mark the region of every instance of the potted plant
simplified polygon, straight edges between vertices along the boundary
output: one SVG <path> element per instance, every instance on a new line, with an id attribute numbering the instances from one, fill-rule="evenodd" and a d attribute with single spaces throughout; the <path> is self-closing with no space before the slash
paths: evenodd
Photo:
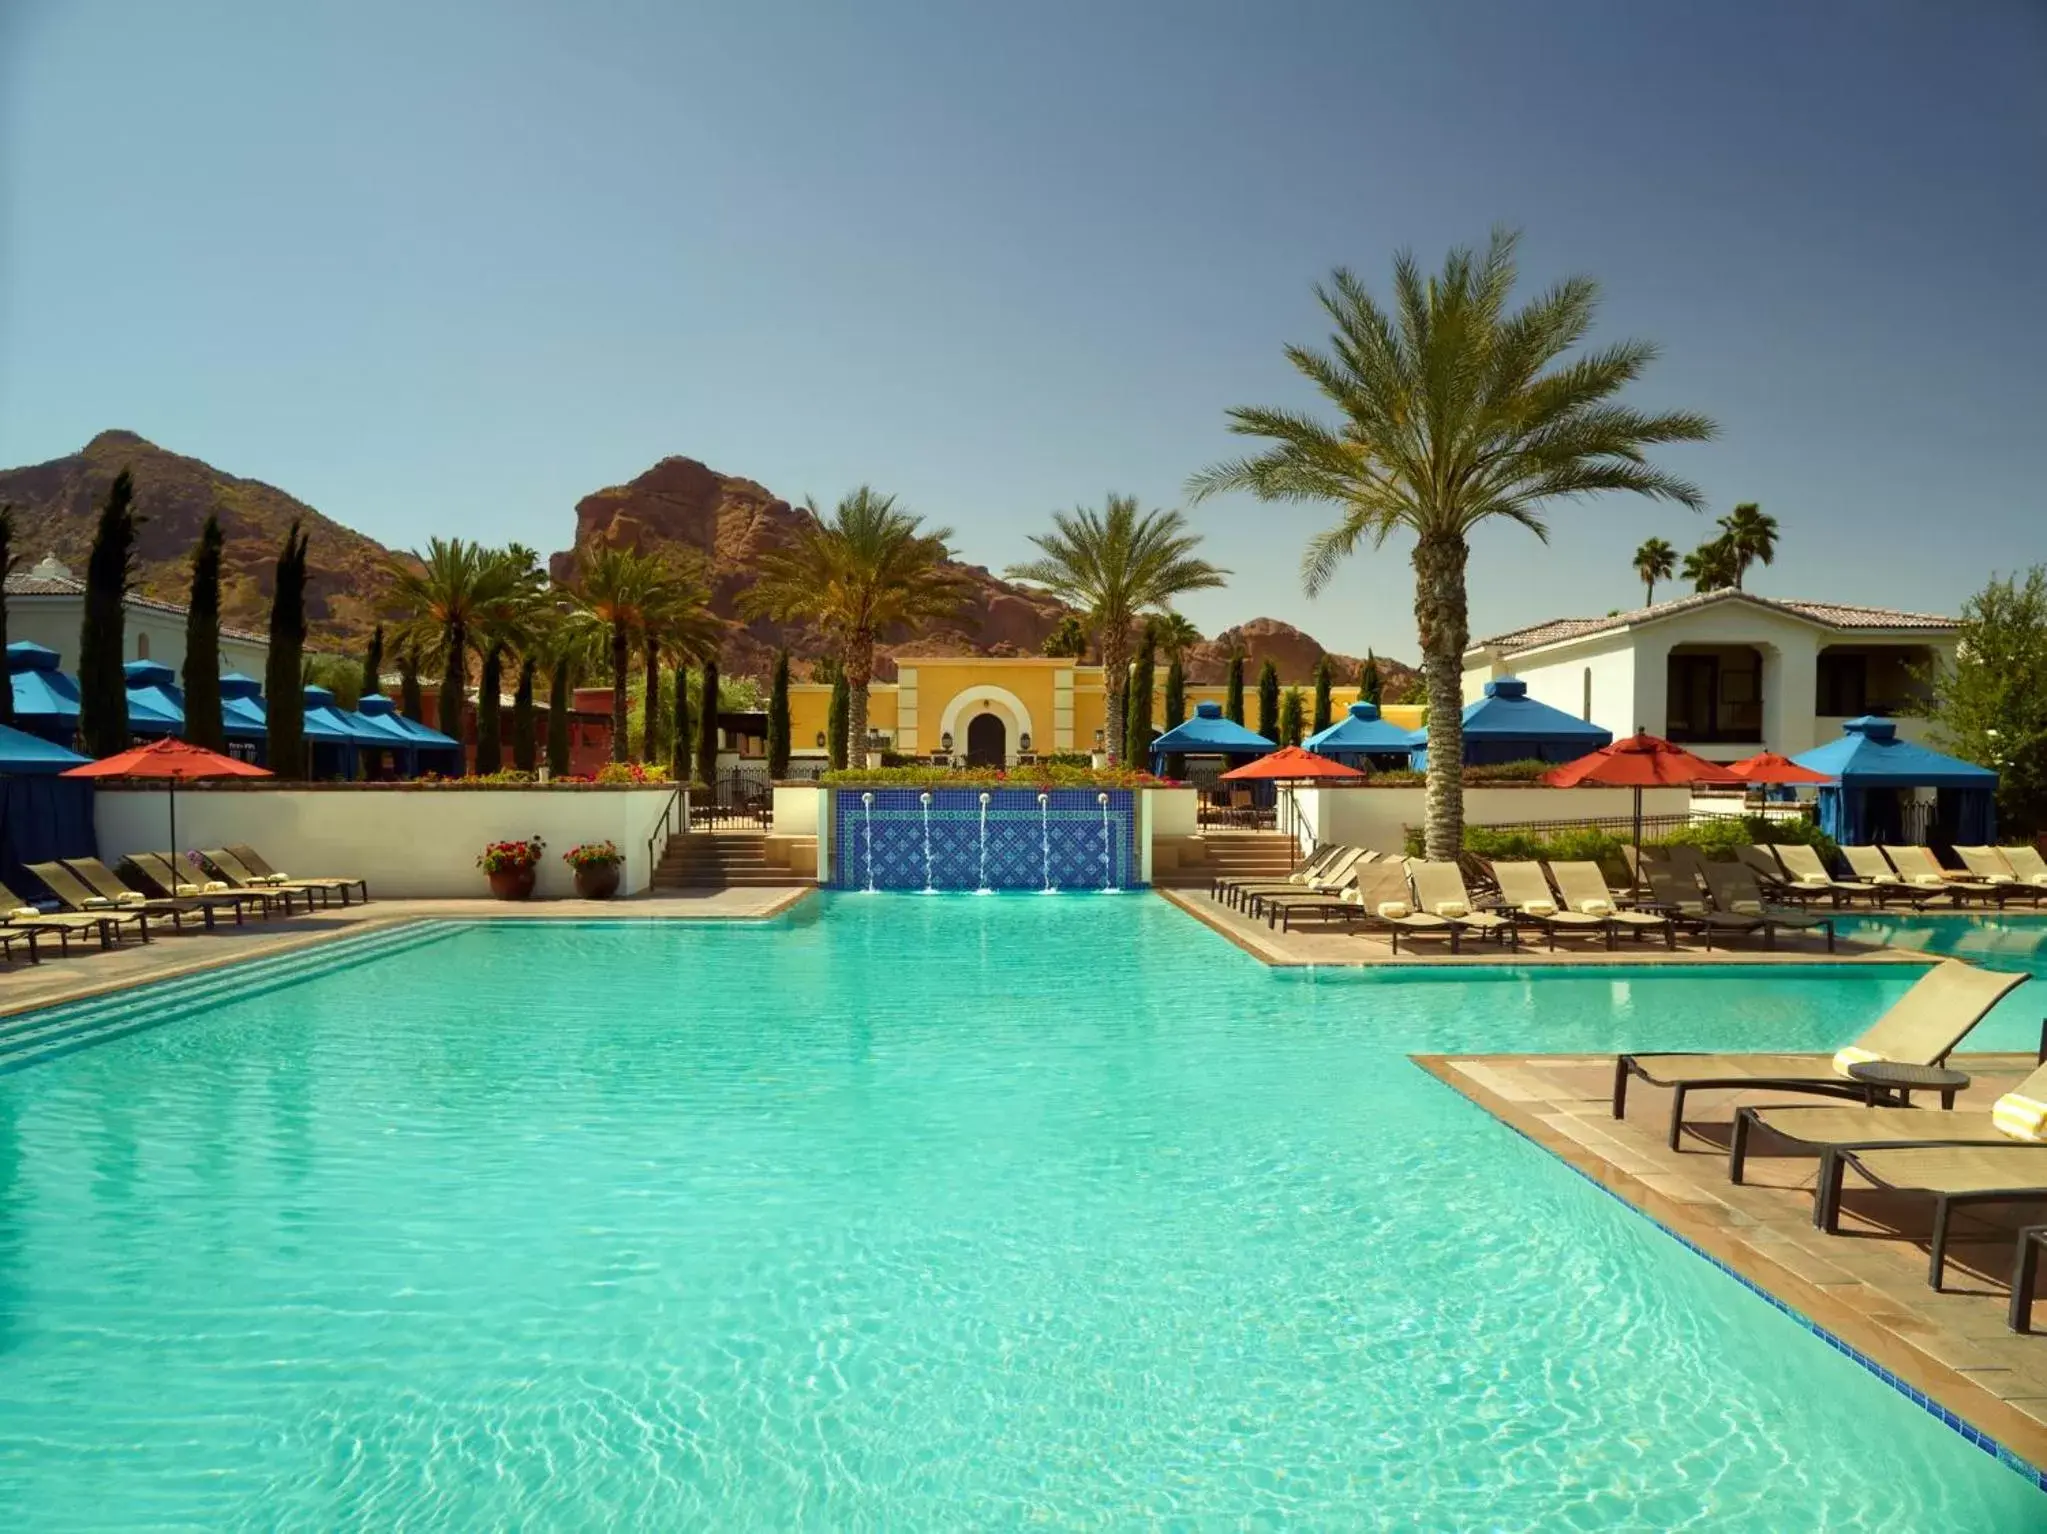
<path id="1" fill-rule="evenodd" d="M 614 897 L 619 885 L 622 856 L 615 843 L 608 841 L 579 844 L 562 855 L 572 869 L 575 888 L 579 897 L 590 900 L 607 900 Z"/>
<path id="2" fill-rule="evenodd" d="M 534 890 L 539 860 L 544 850 L 544 842 L 538 835 L 525 839 L 490 843 L 476 861 L 485 872 L 494 897 L 504 900 L 524 900 L 530 898 Z"/>

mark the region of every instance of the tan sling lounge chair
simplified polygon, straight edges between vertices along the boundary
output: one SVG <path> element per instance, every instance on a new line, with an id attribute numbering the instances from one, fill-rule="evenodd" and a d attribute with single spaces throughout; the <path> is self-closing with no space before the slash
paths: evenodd
<path id="1" fill-rule="evenodd" d="M 1218 874 L 1211 882 L 1210 891 L 1212 898 L 1234 905 L 1238 891 L 1250 888 L 1273 888 L 1283 884 L 1304 885 L 1327 872 L 1338 859 L 1355 850 L 1338 843 L 1327 843 L 1317 849 L 1289 873 L 1284 880 L 1267 877 L 1224 877 Z"/>
<path id="2" fill-rule="evenodd" d="M 1929 849 L 1919 845 L 1888 847 L 1884 849 L 1902 880 L 1916 887 L 1936 890 L 1945 889 L 1954 893 L 1958 901 L 1964 896 L 1989 902 L 1994 901 L 2001 905 L 2009 891 L 2001 884 L 1972 879 L 1945 869 Z"/>
<path id="3" fill-rule="evenodd" d="M 147 898 L 136 892 L 136 901 L 118 904 L 110 898 L 98 895 L 59 862 L 45 862 L 24 865 L 67 910 L 112 922 L 123 928 L 132 926 L 145 942 L 151 940 L 148 927 L 149 911 L 139 908 Z"/>
<path id="4" fill-rule="evenodd" d="M 1715 907 L 1727 914 L 1760 916 L 1779 929 L 1823 932 L 1828 953 L 1836 950 L 1834 918 L 1769 905 L 1759 884 L 1751 872 L 1739 863 L 1706 863 L 1704 867 L 1709 895 Z"/>
<path id="5" fill-rule="evenodd" d="M 60 952 L 68 954 L 69 936 L 91 934 L 98 937 L 102 948 L 111 948 L 117 939 L 119 923 L 91 915 L 72 912 L 46 913 L 0 884 L 0 926 L 21 931 L 34 931 L 59 937 Z"/>
<path id="6" fill-rule="evenodd" d="M 71 858 L 62 860 L 64 865 L 96 894 L 113 902 L 117 908 L 145 910 L 156 916 L 170 915 L 176 928 L 181 930 L 183 916 L 199 914 L 209 929 L 213 926 L 212 907 L 197 900 L 152 897 L 123 883 L 113 871 L 96 858 Z M 238 924 L 241 919 L 238 907 L 235 913 Z"/>
<path id="7" fill-rule="evenodd" d="M 1397 957 L 1403 935 L 1411 940 L 1417 936 L 1445 938 L 1453 955 L 1460 951 L 1462 927 L 1448 918 L 1416 910 L 1407 869 L 1400 860 L 1391 859 L 1359 869 L 1355 886 L 1343 896 L 1345 922 L 1359 922 L 1386 932 Z"/>
<path id="8" fill-rule="evenodd" d="M 291 914 L 293 895 L 304 895 L 309 911 L 312 901 L 310 893 L 289 889 L 237 889 L 215 880 L 216 888 L 208 889 L 197 882 L 197 874 L 166 853 L 131 853 L 126 860 L 143 878 L 167 893 L 177 892 L 179 898 L 187 898 L 225 905 L 233 904 L 239 913 L 244 905 L 257 904 L 266 918 L 274 914 L 275 904 L 282 902 L 286 916 Z"/>
<path id="9" fill-rule="evenodd" d="M 1576 912 L 1605 917 L 1617 932 L 1631 932 L 1638 942 L 1648 933 L 1657 933 L 1664 938 L 1667 948 L 1675 948 L 1676 929 L 1667 915 L 1628 907 L 1609 889 L 1597 862 L 1575 861 L 1554 861 L 1547 866 L 1566 907 Z"/>
<path id="10" fill-rule="evenodd" d="M 1668 862 L 1643 861 L 1653 903 L 1667 915 L 1675 926 L 1699 935 L 1710 951 L 1713 933 L 1726 937 L 1762 934 L 1766 945 L 1774 947 L 1774 924 L 1765 916 L 1719 911 L 1710 906 L 1689 868 Z"/>
<path id="11" fill-rule="evenodd" d="M 1529 922 L 1545 934 L 1548 948 L 1554 949 L 1558 935 L 1598 937 L 1610 951 L 1614 946 L 1614 925 L 1608 916 L 1576 911 L 1561 905 L 1539 863 L 1501 860 L 1491 863 L 1491 871 L 1500 888 L 1502 899 L 1515 922 Z"/>
<path id="12" fill-rule="evenodd" d="M 1834 1155 L 1836 1180 L 1849 1166 L 1880 1189 L 1927 1193 L 1936 1201 L 1930 1243 L 1928 1282 L 1936 1291 L 1941 1288 L 1951 1216 L 1956 1209 L 1984 1205 L 2047 1202 L 2047 1144 L 2025 1144 L 2013 1141 L 2001 1145 L 1959 1146 L 1940 1145 L 1870 1148 L 1838 1148 Z M 1824 1206 L 1823 1231 L 1838 1234 L 1839 1187 L 1820 1201 Z"/>
<path id="13" fill-rule="evenodd" d="M 1941 884 L 1921 885 L 1902 878 L 1880 849 L 1874 846 L 1844 846 L 1840 850 L 1856 880 L 1868 885 L 1874 890 L 1880 905 L 1901 900 L 1919 906 L 1937 903 L 1954 903 L 1955 896 Z"/>
<path id="14" fill-rule="evenodd" d="M 1951 960 L 1932 967 L 1852 1044 L 1828 1059 L 1808 1054 L 1623 1053 L 1616 1057 L 1611 1111 L 1614 1118 L 1623 1120 L 1630 1077 L 1672 1089 L 1673 1098 L 1667 1143 L 1673 1151 L 1679 1147 L 1687 1094 L 1697 1089 L 1759 1089 L 1856 1098 L 1873 1107 L 1880 1090 L 1846 1076 L 1849 1065 L 1874 1059 L 1903 1064 L 1938 1065 L 2002 997 L 2028 978 L 2024 973 L 1989 971 Z"/>
<path id="15" fill-rule="evenodd" d="M 293 886 L 341 893 L 344 906 L 349 903 L 348 889 L 357 888 L 365 904 L 369 899 L 366 878 L 359 876 L 294 876 L 277 871 L 249 844 L 231 844 L 225 849 L 258 879 L 279 887 Z"/>
<path id="16" fill-rule="evenodd" d="M 1774 844 L 1773 851 L 1798 888 L 1816 891 L 1822 888 L 1831 891 L 1839 903 L 1865 899 L 1873 904 L 1881 904 L 1887 890 L 1865 880 L 1836 878 L 1829 871 L 1815 848 L 1797 843 Z"/>
<path id="17" fill-rule="evenodd" d="M 1514 922 L 1491 911 L 1479 909 L 1467 890 L 1461 871 L 1456 863 L 1409 859 L 1407 870 L 1413 885 L 1416 907 L 1422 913 L 1448 919 L 1466 931 L 1482 938 L 1493 937 L 1518 948 L 1518 935 Z"/>
<path id="18" fill-rule="evenodd" d="M 1360 864 L 1376 856 L 1360 849 L 1346 847 L 1340 850 L 1339 855 L 1305 877 L 1291 877 L 1286 880 L 1246 881 L 1235 887 L 1233 904 L 1254 916 L 1266 913 L 1264 907 L 1267 900 L 1317 894 L 1333 895 L 1348 886 L 1352 872 Z"/>
<path id="19" fill-rule="evenodd" d="M 2047 880 L 2035 883 L 2019 879 L 2004 852 L 1993 846 L 1955 846 L 1954 850 L 1963 860 L 1972 879 L 1978 882 L 1998 887 L 2001 894 L 2000 904 L 2012 899 L 2024 900 L 2037 906 L 2047 896 Z"/>
<path id="20" fill-rule="evenodd" d="M 2047 861 L 2036 846 L 2029 845 L 2006 846 L 1998 849 L 2019 883 L 2035 887 L 2047 888 Z"/>
<path id="21" fill-rule="evenodd" d="M 226 848 L 200 849 L 200 857 L 224 885 L 244 894 L 262 894 L 285 899 L 288 909 L 290 896 L 296 895 L 304 897 L 309 912 L 316 903 L 332 904 L 338 893 L 344 906 L 350 902 L 344 885 L 350 881 L 304 880 L 281 877 L 274 879 L 258 875 Z"/>

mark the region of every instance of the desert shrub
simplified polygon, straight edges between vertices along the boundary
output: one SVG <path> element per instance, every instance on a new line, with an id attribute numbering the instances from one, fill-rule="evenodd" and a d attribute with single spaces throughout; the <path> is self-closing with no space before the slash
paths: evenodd
<path id="1" fill-rule="evenodd" d="M 1838 850 L 1833 840 L 1807 820 L 1777 820 L 1759 816 L 1719 817 L 1695 823 L 1650 840 L 1655 845 L 1688 845 L 1698 847 L 1710 858 L 1732 860 L 1738 846 L 1775 842 L 1804 844 L 1818 849 L 1823 860 L 1831 861 Z"/>

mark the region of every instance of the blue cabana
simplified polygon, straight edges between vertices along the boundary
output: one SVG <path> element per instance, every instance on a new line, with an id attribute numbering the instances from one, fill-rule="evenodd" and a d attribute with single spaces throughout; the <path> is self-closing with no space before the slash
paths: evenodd
<path id="1" fill-rule="evenodd" d="M 1485 684 L 1484 696 L 1463 708 L 1463 758 L 1466 766 L 1534 760 L 1563 764 L 1612 744 L 1612 732 L 1529 697 L 1525 683 L 1514 677 L 1502 677 Z M 1411 734 L 1411 764 L 1419 771 L 1427 767 L 1427 729 Z"/>
<path id="2" fill-rule="evenodd" d="M 7 661 L 17 727 L 67 748 L 77 735 L 80 697 L 74 681 L 60 670 L 60 658 L 56 651 L 29 641 L 18 641 L 7 646 Z"/>
<path id="3" fill-rule="evenodd" d="M 364 696 L 359 705 L 359 712 L 384 729 L 397 732 L 410 744 L 413 753 L 410 766 L 400 768 L 409 777 L 430 769 L 453 777 L 461 775 L 465 764 L 464 750 L 460 742 L 399 712 L 394 701 L 381 693 Z"/>
<path id="4" fill-rule="evenodd" d="M 91 759 L 18 728 L 0 724 L 0 774 L 35 776 L 53 775 L 69 768 L 83 765 Z"/>
<path id="5" fill-rule="evenodd" d="M 1363 700 L 1351 704 L 1345 716 L 1324 730 L 1311 735 L 1303 742 L 1305 749 L 1362 770 L 1373 768 L 1402 768 L 1408 764 L 1412 733 L 1382 718 L 1377 705 Z"/>
<path id="6" fill-rule="evenodd" d="M 1151 747 L 1151 768 L 1154 773 L 1161 772 L 1166 756 L 1216 756 L 1247 759 L 1267 755 L 1275 749 L 1274 742 L 1223 716 L 1221 704 L 1206 701 L 1197 703 L 1194 716 L 1155 738 Z"/>
<path id="7" fill-rule="evenodd" d="M 184 723 L 183 695 L 176 685 L 175 675 L 169 667 L 155 661 L 139 660 L 124 665 L 130 734 L 147 739 L 182 734 Z"/>
<path id="8" fill-rule="evenodd" d="M 1999 777 L 1994 771 L 1898 738 L 1894 721 L 1871 715 L 1845 721 L 1842 737 L 1793 758 L 1797 764 L 1837 780 L 1818 791 L 1818 825 L 1839 844 L 1860 845 L 1873 841 L 1899 841 L 1904 833 L 1904 791 L 1926 788 L 1936 790 L 1935 814 L 1941 836 L 1950 844 L 1987 845 L 1996 835 L 1994 791 Z"/>
<path id="9" fill-rule="evenodd" d="M 356 773 L 358 747 L 366 741 L 362 727 L 354 722 L 349 714 L 335 705 L 332 690 L 310 684 L 303 688 L 304 711 L 303 732 L 307 751 L 309 777 L 352 780 Z"/>
<path id="10" fill-rule="evenodd" d="M 0 880 L 11 890 L 25 895 L 40 882 L 26 877 L 23 865 L 58 858 L 91 856 L 96 854 L 93 815 L 93 784 L 88 780 L 67 780 L 57 774 L 90 760 L 28 731 L 0 725 Z"/>
<path id="11" fill-rule="evenodd" d="M 228 673 L 221 676 L 220 687 L 222 706 L 223 734 L 228 741 L 254 743 L 256 760 L 261 763 L 267 755 L 267 716 L 261 694 L 261 683 L 240 673 Z"/>

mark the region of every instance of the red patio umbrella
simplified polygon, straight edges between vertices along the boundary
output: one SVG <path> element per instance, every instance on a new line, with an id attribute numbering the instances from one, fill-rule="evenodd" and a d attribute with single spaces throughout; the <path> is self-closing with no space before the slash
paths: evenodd
<path id="1" fill-rule="evenodd" d="M 1699 757 L 1662 738 L 1641 732 L 1551 770 L 1540 780 L 1551 786 L 1624 786 L 1634 788 L 1633 837 L 1638 863 L 1641 843 L 1641 792 L 1644 787 L 1688 785 L 1698 783 L 1740 784 L 1745 781 L 1726 768 Z"/>
<path id="2" fill-rule="evenodd" d="M 175 826 L 175 782 L 230 777 L 272 777 L 267 769 L 173 738 L 166 738 L 68 770 L 60 775 L 69 778 L 128 778 L 165 780 L 169 786 L 169 820 L 170 854 L 175 870 L 179 855 Z"/>
<path id="3" fill-rule="evenodd" d="M 1223 781 L 1302 781 L 1318 779 L 1353 779 L 1365 777 L 1364 773 L 1335 760 L 1290 745 L 1220 775 Z"/>
<path id="4" fill-rule="evenodd" d="M 1775 752 L 1765 751 L 1729 765 L 1727 770 L 1746 784 L 1821 784 L 1835 781 L 1828 774 L 1809 769 Z"/>

